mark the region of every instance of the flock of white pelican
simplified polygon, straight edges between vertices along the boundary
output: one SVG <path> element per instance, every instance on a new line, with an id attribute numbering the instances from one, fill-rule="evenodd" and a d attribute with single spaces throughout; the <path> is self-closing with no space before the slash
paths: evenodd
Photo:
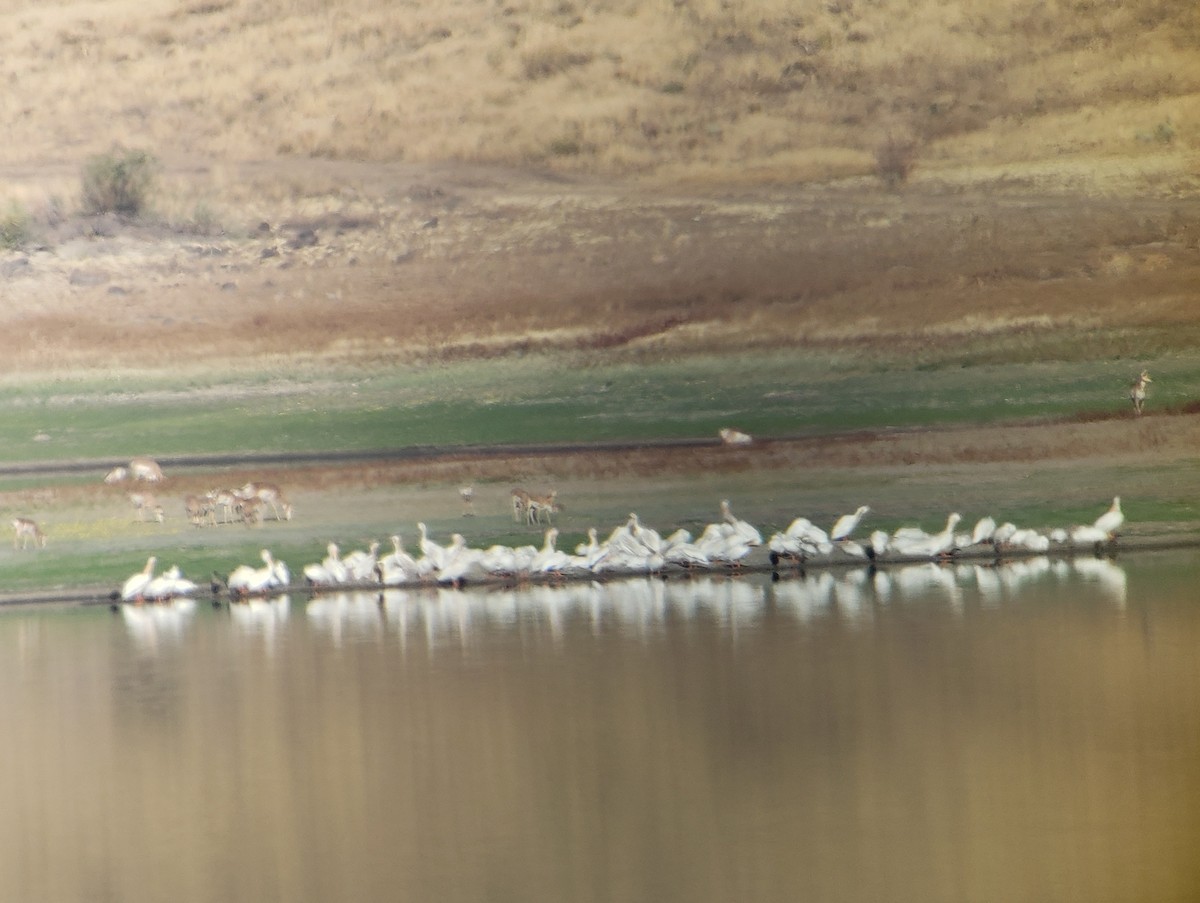
<path id="1" fill-rule="evenodd" d="M 572 553 L 557 547 L 559 528 L 547 528 L 541 545 L 471 547 L 460 532 L 443 545 L 431 538 L 425 523 L 418 523 L 418 547 L 410 553 L 399 534 L 391 536 L 392 551 L 380 556 L 380 543 L 342 555 L 337 543 L 329 542 L 325 558 L 302 567 L 304 585 L 310 589 L 436 585 L 459 588 L 470 583 L 552 582 L 609 576 L 664 575 L 673 572 L 735 571 L 748 566 L 812 565 L 863 562 L 945 561 L 960 554 L 1040 553 L 1054 549 L 1095 549 L 1116 539 L 1125 519 L 1117 496 L 1109 508 L 1092 523 L 1043 532 L 981 517 L 971 532 L 955 532 L 963 517 L 951 512 L 942 530 L 930 534 L 916 527 L 902 527 L 891 533 L 876 529 L 864 543 L 853 538 L 871 510 L 866 504 L 837 520 L 828 532 L 800 516 L 765 540 L 758 527 L 735 516 L 727 499 L 720 502 L 721 519 L 706 526 L 697 537 L 682 527 L 665 537 L 632 514 L 602 540 L 594 527 Z M 281 593 L 293 587 L 290 568 L 263 548 L 261 566 L 242 565 L 209 585 L 215 595 L 223 589 L 234 599 Z M 112 597 L 123 602 L 161 601 L 194 595 L 199 587 L 173 567 L 156 576 L 157 556 L 151 556 L 142 570 L 129 577 Z"/>

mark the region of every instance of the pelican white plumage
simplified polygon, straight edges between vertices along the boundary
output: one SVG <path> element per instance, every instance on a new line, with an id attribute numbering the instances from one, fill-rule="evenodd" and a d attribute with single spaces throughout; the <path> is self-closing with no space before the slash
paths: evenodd
<path id="1" fill-rule="evenodd" d="M 381 583 L 388 586 L 394 586 L 413 581 L 419 576 L 416 561 L 404 548 L 400 534 L 393 534 L 390 538 L 394 551 L 377 560 L 377 571 Z"/>
<path id="2" fill-rule="evenodd" d="M 955 549 L 954 538 L 954 530 L 961 519 L 961 514 L 953 513 L 948 516 L 946 525 L 941 532 L 923 537 L 916 537 L 910 540 L 906 538 L 897 539 L 894 535 L 892 545 L 900 555 L 910 557 L 925 557 L 934 558 L 951 553 Z"/>
<path id="3" fill-rule="evenodd" d="M 230 574 L 226 584 L 233 595 L 240 596 L 259 594 L 278 587 L 286 586 L 290 577 L 285 563 L 276 561 L 269 550 L 264 549 L 259 552 L 265 566 L 257 569 L 247 565 L 241 565 Z"/>
<path id="4" fill-rule="evenodd" d="M 176 564 L 159 575 L 153 577 L 143 590 L 143 598 L 159 601 L 190 595 L 196 591 L 197 584 L 183 576 L 180 568 Z"/>
<path id="5" fill-rule="evenodd" d="M 306 580 L 314 586 L 323 586 L 334 585 L 347 582 L 349 578 L 349 572 L 339 555 L 338 545 L 331 541 L 327 546 L 327 555 L 321 562 L 305 565 L 302 572 Z"/>
<path id="6" fill-rule="evenodd" d="M 121 601 L 141 601 L 144 597 L 144 591 L 152 579 L 157 560 L 156 556 L 150 556 L 142 570 L 132 575 L 124 581 L 120 593 Z"/>
<path id="7" fill-rule="evenodd" d="M 1081 525 L 1072 527 L 1069 531 L 1069 542 L 1073 545 L 1088 546 L 1086 545 L 1098 546 L 1109 541 L 1111 537 L 1108 531 L 1094 525 Z"/>
<path id="8" fill-rule="evenodd" d="M 449 553 L 447 547 L 441 545 L 429 538 L 427 526 L 423 521 L 417 524 L 419 533 L 418 546 L 421 553 L 421 558 L 418 562 L 418 567 L 423 575 L 439 571 L 446 561 Z"/>
<path id="9" fill-rule="evenodd" d="M 848 539 L 861 522 L 863 518 L 870 510 L 869 506 L 864 505 L 857 508 L 855 512 L 840 517 L 835 523 L 829 533 L 830 540 L 836 542 Z"/>
<path id="10" fill-rule="evenodd" d="M 750 546 L 757 546 L 763 544 L 763 538 L 758 529 L 748 522 L 740 519 L 735 516 L 727 499 L 721 499 L 720 507 L 723 520 L 734 529 L 743 542 Z"/>
<path id="11" fill-rule="evenodd" d="M 993 517 L 985 516 L 977 521 L 971 535 L 971 545 L 977 545 L 992 542 L 997 526 Z"/>
<path id="12" fill-rule="evenodd" d="M 1108 510 L 1097 519 L 1093 525 L 1096 529 L 1104 531 L 1109 539 L 1115 538 L 1117 532 L 1124 523 L 1125 517 L 1121 509 L 1121 501 L 1119 496 L 1115 496 Z"/>
<path id="13" fill-rule="evenodd" d="M 379 542 L 372 540 L 369 545 L 368 550 L 355 550 L 343 557 L 342 561 L 346 568 L 349 580 L 356 582 L 366 582 L 373 581 L 376 576 L 376 567 L 378 556 Z"/>

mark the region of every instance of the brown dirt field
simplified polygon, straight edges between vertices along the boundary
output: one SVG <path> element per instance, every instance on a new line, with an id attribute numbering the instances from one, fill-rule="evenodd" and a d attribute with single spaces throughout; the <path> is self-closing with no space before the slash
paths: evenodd
<path id="1" fill-rule="evenodd" d="M 387 362 L 487 356 L 556 348 L 639 355 L 787 347 L 836 347 L 863 354 L 935 353 L 950 340 L 1005 345 L 1005 353 L 1023 354 L 1028 345 L 1088 336 L 1087 349 L 1120 350 L 1123 330 L 1154 331 L 1158 351 L 1191 343 L 1200 273 L 1200 200 L 881 191 L 873 188 L 670 190 L 480 167 L 288 161 L 240 167 L 237 179 L 310 186 L 306 193 L 272 201 L 265 195 L 230 212 L 221 232 L 204 235 L 163 224 L 70 216 L 45 231 L 37 247 L 1 255 L 0 371 L 241 365 L 261 369 L 277 357 L 318 361 Z"/>

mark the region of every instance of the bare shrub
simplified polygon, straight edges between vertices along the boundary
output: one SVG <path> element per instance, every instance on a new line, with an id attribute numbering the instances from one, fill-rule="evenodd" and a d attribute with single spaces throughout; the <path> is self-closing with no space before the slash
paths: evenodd
<path id="1" fill-rule="evenodd" d="M 139 216 L 146 208 L 155 188 L 157 161 L 147 151 L 117 147 L 110 152 L 90 157 L 84 168 L 82 182 L 82 202 L 85 213 L 91 214 L 114 213 L 127 216 Z"/>
<path id="2" fill-rule="evenodd" d="M 913 138 L 899 137 L 889 134 L 875 152 L 875 174 L 890 187 L 895 187 L 907 181 L 915 164 L 918 147 L 917 143 Z"/>

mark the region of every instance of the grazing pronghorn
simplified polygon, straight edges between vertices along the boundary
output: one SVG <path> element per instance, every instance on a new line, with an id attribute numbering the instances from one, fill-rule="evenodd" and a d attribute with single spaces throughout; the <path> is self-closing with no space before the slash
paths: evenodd
<path id="1" fill-rule="evenodd" d="M 114 467 L 104 478 L 105 484 L 112 484 L 124 481 L 128 476 L 135 480 L 149 482 L 159 482 L 164 479 L 164 475 L 156 460 L 143 456 L 131 458 L 128 467 L 120 466 Z"/>
<path id="2" fill-rule="evenodd" d="M 1144 403 L 1147 396 L 1146 385 L 1153 381 L 1146 370 L 1143 370 L 1137 378 L 1132 382 L 1129 395 L 1134 407 L 1135 415 L 1140 416 L 1143 412 Z"/>
<path id="3" fill-rule="evenodd" d="M 214 502 L 210 496 L 198 496 L 190 494 L 185 497 L 184 504 L 187 517 L 194 526 L 203 526 L 205 522 L 215 526 L 216 522 Z"/>
<path id="4" fill-rule="evenodd" d="M 27 548 L 30 540 L 34 542 L 35 547 L 44 548 L 46 544 L 46 537 L 44 533 L 36 522 L 28 518 L 18 517 L 11 522 L 15 531 L 14 540 L 14 549 L 18 549 L 18 539 L 20 543 L 19 548 L 23 550 Z"/>
<path id="5" fill-rule="evenodd" d="M 129 498 L 137 513 L 137 520 L 145 522 L 145 512 L 150 511 L 156 521 L 163 524 L 165 517 L 164 510 L 158 503 L 154 495 L 147 493 L 130 493 Z"/>
<path id="6" fill-rule="evenodd" d="M 270 506 L 276 520 L 284 519 L 290 521 L 293 511 L 292 505 L 285 499 L 279 487 L 273 483 L 249 482 L 234 494 L 243 500 L 256 499 L 260 502 Z"/>
<path id="7" fill-rule="evenodd" d="M 236 505 L 236 510 L 242 522 L 247 526 L 261 526 L 264 518 L 264 501 L 256 495 L 246 498 L 240 497 Z"/>
<path id="8" fill-rule="evenodd" d="M 551 490 L 548 494 L 540 496 L 529 496 L 526 505 L 527 524 L 533 525 L 542 523 L 542 515 L 544 511 L 547 523 L 553 524 L 553 515 L 560 507 L 557 501 L 557 490 Z"/>

